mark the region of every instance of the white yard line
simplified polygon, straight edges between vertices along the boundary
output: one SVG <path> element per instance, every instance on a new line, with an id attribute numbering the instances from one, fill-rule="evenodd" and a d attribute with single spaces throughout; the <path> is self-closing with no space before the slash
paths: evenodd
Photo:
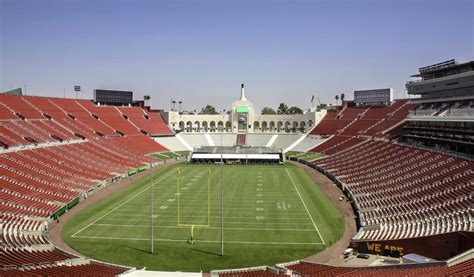
<path id="1" fill-rule="evenodd" d="M 281 245 L 323 245 L 323 243 L 318 243 L 310 242 L 306 243 L 302 242 L 267 242 L 247 241 L 227 241 L 224 243 L 231 244 L 258 244 Z M 149 238 L 135 238 L 113 237 L 107 237 L 85 236 L 76 236 L 75 238 L 95 239 L 116 240 L 122 240 L 145 241 L 149 241 Z M 160 241 L 181 242 L 185 242 L 189 240 L 185 239 L 160 239 L 155 238 L 154 241 Z M 198 243 L 200 242 L 207 243 L 221 243 L 220 239 L 215 241 L 213 240 L 194 240 Z"/>
<path id="2" fill-rule="evenodd" d="M 95 220 L 91 223 L 78 231 L 71 236 L 71 237 L 75 237 L 75 236 L 103 218 L 113 212 L 133 199 L 147 190 L 149 190 L 149 187 L 146 188 L 133 196 L 126 201 L 116 207 L 107 213 Z M 172 170 L 167 174 L 165 175 L 160 177 L 158 180 L 153 183 L 154 184 L 158 183 L 159 181 L 165 177 L 168 177 L 170 174 L 175 172 L 177 170 Z"/>
<path id="3" fill-rule="evenodd" d="M 321 239 L 322 243 L 322 244 L 326 245 L 325 244 L 323 237 L 322 237 L 320 232 L 318 228 L 307 207 L 301 196 L 301 195 L 292 177 L 287 168 L 286 167 L 286 171 L 293 185 L 296 190 L 298 195 L 306 210 L 315 228 Z"/>

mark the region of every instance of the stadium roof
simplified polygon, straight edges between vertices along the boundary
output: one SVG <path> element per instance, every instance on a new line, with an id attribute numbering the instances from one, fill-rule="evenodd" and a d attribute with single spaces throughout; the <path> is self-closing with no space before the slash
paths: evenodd
<path id="1" fill-rule="evenodd" d="M 470 71 L 474 70 L 474 61 L 471 61 L 463 63 L 458 63 L 454 59 L 447 61 L 427 66 L 419 68 L 419 73 L 410 76 L 412 77 L 433 78 L 437 78 L 443 76 L 451 75 L 463 72 Z"/>

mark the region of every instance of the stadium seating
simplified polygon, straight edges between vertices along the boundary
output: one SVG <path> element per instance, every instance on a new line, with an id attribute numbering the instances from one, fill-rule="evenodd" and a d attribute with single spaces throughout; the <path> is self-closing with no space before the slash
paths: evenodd
<path id="1" fill-rule="evenodd" d="M 272 134 L 247 134 L 247 144 L 251 146 L 266 146 L 269 142 L 273 136 Z"/>
<path id="2" fill-rule="evenodd" d="M 326 277 L 331 277 L 358 276 L 362 277 L 369 276 L 411 276 L 415 277 L 420 276 L 427 276 L 425 277 L 437 276 L 442 277 L 451 276 L 455 277 L 460 276 L 471 276 L 474 272 L 474 260 L 469 258 L 469 253 L 467 253 L 468 258 L 460 262 L 452 264 L 448 262 L 438 262 L 393 264 L 372 266 L 340 266 L 328 265 L 305 261 L 299 261 L 276 265 L 276 267 L 260 267 L 244 269 L 224 270 L 219 270 L 211 272 L 211 276 L 247 276 L 251 277 L 280 276 L 303 276 Z"/>
<path id="3" fill-rule="evenodd" d="M 173 133 L 166 123 L 164 121 L 159 113 L 160 112 L 146 112 L 145 110 L 134 107 L 118 107 L 117 109 L 130 120 L 130 122 L 141 130 L 150 135 L 160 135 L 171 134 Z"/>
<path id="4" fill-rule="evenodd" d="M 67 99 L 51 98 L 50 102 L 57 105 L 59 107 L 65 112 L 68 117 L 75 119 L 77 121 L 77 125 L 79 125 L 84 129 L 92 130 L 96 134 L 98 133 L 103 135 L 110 136 L 116 135 L 115 130 L 103 120 L 99 118 L 94 117 L 92 113 L 86 110 L 85 107 L 89 103 L 93 105 L 91 101 L 85 100 L 79 100 L 71 101 L 71 99 Z"/>
<path id="5" fill-rule="evenodd" d="M 328 154 L 333 154 L 345 149 L 352 147 L 365 141 L 365 139 L 361 139 L 356 137 L 342 136 L 337 135 L 332 137 L 328 140 L 312 149 L 311 151 L 325 154 L 330 155 Z"/>
<path id="6" fill-rule="evenodd" d="M 294 273 L 298 274 L 301 276 L 373 276 L 440 276 L 446 276 L 448 272 L 448 268 L 444 263 L 425 265 L 408 265 L 386 266 L 360 267 L 346 267 L 325 265 L 309 262 L 301 261 L 297 263 L 285 266 Z"/>
<path id="7" fill-rule="evenodd" d="M 465 100 L 461 101 L 452 101 L 434 102 L 421 104 L 415 109 L 410 112 L 410 116 L 423 117 L 430 117 L 435 116 L 440 117 L 449 116 L 464 117 L 473 116 L 474 101 L 470 100 Z"/>
<path id="8" fill-rule="evenodd" d="M 107 265 L 96 262 L 90 262 L 89 264 L 73 265 L 45 265 L 39 266 L 35 268 L 30 266 L 25 268 L 10 268 L 2 270 L 0 268 L 0 276 L 116 276 L 129 270 L 129 268 Z"/>
<path id="9" fill-rule="evenodd" d="M 474 163 L 441 154 L 418 149 L 389 142 L 371 140 L 346 151 L 315 162 L 318 166 L 339 179 L 350 191 L 358 205 L 362 225 L 361 229 L 354 239 L 361 240 L 387 240 L 412 238 L 461 231 L 470 231 L 473 227 L 470 219 L 470 206 L 473 200 L 472 190 L 474 185 Z M 365 226 L 377 227 L 365 230 Z"/>
<path id="10" fill-rule="evenodd" d="M 140 133 L 139 128 L 131 121 L 127 118 L 119 111 L 117 107 L 107 106 L 95 106 L 91 101 L 83 100 L 81 102 L 77 101 L 75 102 L 79 105 L 90 115 L 96 117 L 106 125 L 112 129 L 116 132 L 120 134 L 131 135 Z"/>
<path id="11" fill-rule="evenodd" d="M 59 273 L 66 275 L 115 275 L 129 269 L 90 262 L 79 265 L 64 265 L 69 260 L 78 258 L 76 256 L 59 250 L 46 239 L 45 234 L 49 218 L 58 216 L 79 201 L 80 197 L 109 180 L 138 167 L 159 161 L 146 155 L 150 153 L 167 151 L 167 149 L 144 134 L 165 135 L 170 134 L 170 130 L 164 123 L 159 113 L 147 112 L 140 108 L 134 107 L 123 108 L 123 112 L 116 107 L 97 107 L 91 101 L 40 97 L 6 95 L 0 94 L 0 142 L 4 149 L 0 154 L 0 219 L 2 230 L 2 239 L 0 245 L 0 276 L 53 275 Z M 143 113 L 143 121 L 138 115 Z"/>
<path id="12" fill-rule="evenodd" d="M 282 273 L 278 273 L 278 271 L 274 269 L 271 269 L 267 267 L 263 266 L 264 267 L 259 267 L 243 269 L 239 269 L 222 271 L 217 271 L 217 274 L 211 276 L 233 277 L 264 277 L 285 276 L 289 276 Z"/>
<path id="13" fill-rule="evenodd" d="M 174 136 L 166 136 L 158 137 L 154 138 L 154 140 L 163 146 L 171 151 L 187 151 L 191 150 L 189 149 L 178 139 L 178 135 Z M 232 146 L 235 141 L 235 136 L 231 138 L 232 144 L 231 144 Z M 220 140 L 216 140 L 215 136 L 214 138 L 213 136 L 214 141 L 219 142 L 220 142 Z"/>
<path id="14" fill-rule="evenodd" d="M 234 146 L 237 140 L 237 136 L 236 134 L 232 134 L 226 133 L 224 134 L 209 134 L 214 142 L 216 146 L 221 146 L 221 139 L 222 141 L 222 146 Z M 248 145 L 248 139 L 249 135 L 247 134 L 246 141 Z"/>
<path id="15" fill-rule="evenodd" d="M 314 148 L 318 145 L 324 142 L 327 139 L 322 138 L 321 136 L 307 135 L 303 140 L 290 150 L 293 151 L 307 152 L 310 150 Z"/>
<path id="16" fill-rule="evenodd" d="M 302 136 L 299 134 L 279 134 L 272 145 L 272 147 L 284 149 L 288 148 L 291 145 Z"/>
<path id="17" fill-rule="evenodd" d="M 146 135 L 171 135 L 171 131 L 157 112 L 135 107 L 118 107 L 96 106 L 89 100 L 81 100 L 26 96 L 1 95 L 0 96 L 0 148 L 0 203 L 0 218 L 2 230 L 0 249 L 0 276 L 57 275 L 116 275 L 129 269 L 88 261 L 79 265 L 72 265 L 67 262 L 79 257 L 56 248 L 45 237 L 49 220 L 105 181 L 117 178 L 132 169 L 159 161 L 147 155 L 151 153 L 167 151 L 167 145 L 182 149 L 184 145 L 173 136 L 165 146 Z M 315 146 L 311 151 L 324 153 L 331 156 L 318 160 L 314 164 L 343 183 L 350 192 L 360 213 L 361 227 L 354 240 L 393 240 L 415 238 L 473 230 L 472 212 L 474 177 L 474 163 L 447 155 L 398 144 L 387 139 L 391 131 L 400 126 L 415 105 L 405 100 L 397 100 L 391 106 L 383 108 L 350 108 L 345 101 L 341 110 L 328 111 L 324 118 L 299 145 L 305 149 Z M 474 264 L 469 260 L 452 266 L 440 265 L 423 266 L 358 268 L 338 267 L 302 262 L 290 265 L 286 268 L 304 276 L 415 276 L 472 275 Z M 286 148 L 298 139 L 301 135 L 243 134 L 224 134 L 224 144 L 253 145 L 265 145 L 271 141 L 274 147 Z M 473 102 L 441 106 L 420 106 L 415 110 L 420 114 L 457 115 L 464 116 Z M 262 268 L 221 273 L 220 276 L 272 276 L 279 274 Z M 210 144 L 203 135 L 182 134 L 183 138 L 194 148 Z M 211 134 L 210 138 L 217 144 L 221 135 Z M 324 141 L 325 134 L 331 137 Z"/>
<path id="18" fill-rule="evenodd" d="M 323 119 L 310 133 L 314 135 L 332 135 L 327 141 L 310 150 L 313 152 L 319 152 L 327 155 L 334 154 L 358 145 L 367 139 L 367 137 L 378 136 L 383 136 L 389 131 L 398 126 L 404 122 L 410 110 L 414 109 L 416 105 L 411 103 L 407 100 L 396 100 L 390 106 L 384 107 L 359 108 L 355 107 L 349 107 L 344 103 L 343 108 L 340 112 L 334 111 L 328 112 Z"/>
<path id="19" fill-rule="evenodd" d="M 190 146 L 194 148 L 198 148 L 204 146 L 210 146 L 206 138 L 203 134 L 183 133 L 180 134 L 180 135 Z"/>
<path id="20" fill-rule="evenodd" d="M 449 266 L 448 270 L 449 276 L 474 276 L 474 258 L 473 260 L 472 258 L 467 260 L 460 263 L 454 264 L 456 265 Z"/>

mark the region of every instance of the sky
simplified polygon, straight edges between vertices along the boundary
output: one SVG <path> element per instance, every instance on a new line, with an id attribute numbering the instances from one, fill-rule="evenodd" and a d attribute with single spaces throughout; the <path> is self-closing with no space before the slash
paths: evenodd
<path id="1" fill-rule="evenodd" d="M 215 106 L 217 110 L 228 109 L 240 94 L 240 84 L 245 82 L 246 94 L 258 111 L 265 106 L 276 107 L 282 102 L 305 109 L 310 107 L 312 94 L 323 103 L 335 103 L 334 95 L 344 93 L 347 99 L 353 99 L 353 90 L 392 87 L 396 98 L 404 98 L 404 84 L 419 67 L 454 58 L 462 62 L 474 60 L 474 0 L 417 0 L 413 1 L 365 0 L 328 1 L 236 0 L 176 0 L 172 1 L 120 0 L 0 0 L 0 92 L 21 86 L 30 95 L 74 98 L 73 85 L 81 85 L 84 97 L 91 99 L 96 88 L 134 91 L 134 99 L 142 99 L 145 94 L 151 95 L 151 107 L 170 109 L 170 99 L 183 102 L 182 110 L 199 110 L 208 103 Z"/>

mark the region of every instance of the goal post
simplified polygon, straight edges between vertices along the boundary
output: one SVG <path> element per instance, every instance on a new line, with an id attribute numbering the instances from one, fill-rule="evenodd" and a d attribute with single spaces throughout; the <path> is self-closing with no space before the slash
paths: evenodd
<path id="1" fill-rule="evenodd" d="M 206 183 L 207 191 L 207 224 L 201 224 L 186 222 L 183 223 L 183 221 L 181 218 L 182 214 L 186 212 L 181 209 L 181 203 L 187 200 L 181 196 L 182 192 L 182 187 L 181 183 L 182 179 L 182 172 L 181 168 L 178 168 L 177 173 L 177 199 L 178 227 L 190 227 L 193 235 L 194 227 L 210 227 L 211 211 L 211 180 L 212 172 L 210 168 L 208 168 L 207 177 L 207 185 Z"/>

